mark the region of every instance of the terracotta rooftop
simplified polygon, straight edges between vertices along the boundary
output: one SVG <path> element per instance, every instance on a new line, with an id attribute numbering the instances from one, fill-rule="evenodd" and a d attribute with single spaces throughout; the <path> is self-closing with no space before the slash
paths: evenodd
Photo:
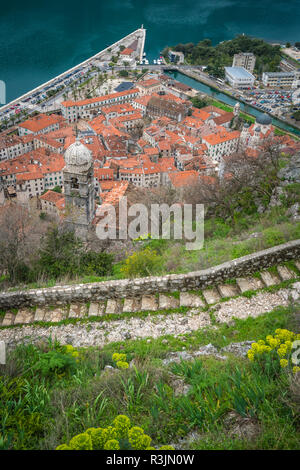
<path id="1" fill-rule="evenodd" d="M 47 115 L 43 114 L 39 114 L 39 115 L 25 121 L 18 125 L 18 126 L 29 130 L 33 132 L 37 132 L 44 129 L 45 128 L 57 123 L 61 123 L 65 119 L 63 117 L 56 114 Z"/>
<path id="2" fill-rule="evenodd" d="M 199 176 L 198 172 L 193 170 L 188 170 L 190 171 L 181 171 L 174 173 L 170 173 L 169 176 L 171 182 L 174 187 L 177 188 L 185 186 L 189 186 L 194 185 L 199 182 Z"/>
<path id="3" fill-rule="evenodd" d="M 59 200 L 64 199 L 64 195 L 61 193 L 55 192 L 57 191 L 48 190 L 46 193 L 41 196 L 40 195 L 40 199 L 50 202 L 56 205 Z"/>
<path id="4" fill-rule="evenodd" d="M 103 95 L 96 97 L 78 101 L 65 101 L 61 103 L 63 106 L 67 107 L 76 106 L 80 107 L 85 105 L 95 103 L 112 99 L 114 99 L 128 95 L 130 95 L 129 96 L 140 92 L 139 91 L 136 87 L 135 89 L 127 90 L 120 92 L 114 93 L 107 95 Z"/>

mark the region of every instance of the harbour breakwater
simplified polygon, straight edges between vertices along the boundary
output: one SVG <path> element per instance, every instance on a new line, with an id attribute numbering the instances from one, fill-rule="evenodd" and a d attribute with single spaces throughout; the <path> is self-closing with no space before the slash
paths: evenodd
<path id="1" fill-rule="evenodd" d="M 46 87 L 53 84 L 58 80 L 62 79 L 68 75 L 77 71 L 83 67 L 89 66 L 94 60 L 99 58 L 110 50 L 120 45 L 124 42 L 134 38 L 138 35 L 142 33 L 142 45 L 140 53 L 140 59 L 142 56 L 145 42 L 146 30 L 141 28 L 140 28 L 126 36 L 94 55 L 89 58 L 48 81 L 29 91 L 21 96 L 10 102 L 6 104 L 0 108 L 0 114 L 8 109 L 13 105 L 17 104 L 25 99 L 29 97 L 34 93 L 41 91 Z"/>

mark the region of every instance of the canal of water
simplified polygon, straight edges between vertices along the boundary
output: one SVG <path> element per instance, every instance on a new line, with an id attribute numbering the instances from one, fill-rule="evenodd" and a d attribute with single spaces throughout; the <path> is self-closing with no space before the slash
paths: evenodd
<path id="1" fill-rule="evenodd" d="M 239 101 L 241 106 L 241 110 L 247 113 L 256 117 L 263 115 L 264 113 L 261 111 L 248 104 L 246 104 L 221 92 L 199 81 L 177 71 L 165 71 L 165 73 L 169 75 L 176 80 L 185 84 L 216 99 L 225 103 L 229 105 L 233 106 Z M 271 116 L 273 125 L 290 133 L 300 136 L 300 130 L 297 129 Z"/>

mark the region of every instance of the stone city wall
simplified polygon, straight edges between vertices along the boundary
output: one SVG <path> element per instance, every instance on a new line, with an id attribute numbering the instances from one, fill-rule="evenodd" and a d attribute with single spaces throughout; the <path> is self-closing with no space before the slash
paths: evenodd
<path id="1" fill-rule="evenodd" d="M 300 240 L 295 240 L 230 261 L 208 269 L 184 274 L 173 274 L 157 277 L 149 277 L 133 279 L 115 280 L 96 283 L 70 285 L 47 288 L 0 293 L 0 310 L 4 310 L 26 306 L 47 305 L 61 305 L 76 302 L 85 302 L 127 298 L 159 293 L 179 291 L 199 290 L 228 280 L 246 276 L 254 272 L 294 259 L 300 259 Z"/>

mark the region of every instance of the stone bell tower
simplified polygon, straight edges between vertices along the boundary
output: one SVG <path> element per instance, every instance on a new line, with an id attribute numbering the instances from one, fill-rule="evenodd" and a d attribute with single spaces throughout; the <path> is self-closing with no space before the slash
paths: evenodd
<path id="1" fill-rule="evenodd" d="M 64 156 L 65 160 L 65 166 L 63 170 L 65 203 L 65 222 L 75 230 L 76 235 L 83 239 L 86 239 L 87 233 L 95 214 L 95 199 L 93 161 L 91 153 L 80 141 L 77 136 L 75 143 L 71 144 L 67 149 Z"/>

